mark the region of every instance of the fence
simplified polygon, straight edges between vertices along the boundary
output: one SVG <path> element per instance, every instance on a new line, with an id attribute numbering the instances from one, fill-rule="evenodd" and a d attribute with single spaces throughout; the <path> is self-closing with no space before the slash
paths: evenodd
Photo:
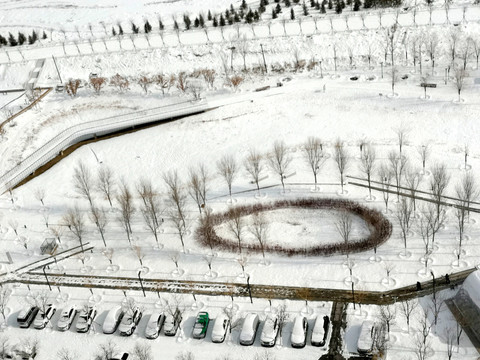
<path id="1" fill-rule="evenodd" d="M 48 141 L 38 149 L 0 177 L 0 195 L 13 187 L 35 171 L 38 168 L 54 158 L 64 150 L 70 146 L 79 142 L 118 131 L 149 123 L 202 112 L 212 108 L 205 100 L 194 102 L 186 100 L 162 106 L 111 117 L 90 121 L 67 128 Z"/>

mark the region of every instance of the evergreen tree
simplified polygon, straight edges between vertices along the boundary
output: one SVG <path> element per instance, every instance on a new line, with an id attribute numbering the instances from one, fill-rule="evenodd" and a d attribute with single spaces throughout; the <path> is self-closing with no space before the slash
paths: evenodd
<path id="1" fill-rule="evenodd" d="M 191 21 L 188 15 L 184 14 L 183 18 L 186 30 L 190 30 L 191 26 Z"/>
<path id="2" fill-rule="evenodd" d="M 285 0 L 284 3 L 285 1 L 285 6 L 288 7 L 292 6 L 291 5 L 291 4 L 290 0 Z"/>
<path id="3" fill-rule="evenodd" d="M 320 12 L 321 14 L 325 14 L 326 12 L 325 6 L 325 2 L 323 1 L 322 0 L 321 9 L 320 7 Z"/>
<path id="4" fill-rule="evenodd" d="M 344 8 L 345 10 L 346 4 L 344 0 L 341 0 L 342 11 Z"/>
<path id="5" fill-rule="evenodd" d="M 310 0 L 310 5 L 313 9 L 314 8 L 316 4 L 315 0 Z"/>
<path id="6" fill-rule="evenodd" d="M 269 1 L 268 0 L 264 0 L 263 2 L 264 6 L 268 5 L 269 3 Z"/>
<path id="7" fill-rule="evenodd" d="M 7 39 L 1 35 L 0 36 L 0 47 L 2 46 L 6 46 L 8 43 Z"/>
<path id="8" fill-rule="evenodd" d="M 333 9 L 333 4 L 332 0 L 328 0 L 328 9 L 331 10 Z"/>
<path id="9" fill-rule="evenodd" d="M 266 10 L 265 6 L 262 4 L 261 4 L 258 10 L 259 13 L 264 13 Z"/>
<path id="10" fill-rule="evenodd" d="M 144 32 L 148 34 L 150 31 L 151 33 L 152 27 L 148 20 L 147 19 L 144 25 Z"/>
<path id="11" fill-rule="evenodd" d="M 246 0 L 242 0 L 241 8 L 243 9 L 247 9 L 248 5 L 247 6 Z"/>
<path id="12" fill-rule="evenodd" d="M 246 22 L 250 24 L 254 21 L 254 14 L 252 10 L 250 9 L 247 14 L 245 20 L 246 18 Z"/>
<path id="13" fill-rule="evenodd" d="M 139 30 L 139 29 L 132 21 L 131 26 L 132 31 L 134 34 L 138 34 Z"/>
<path id="14" fill-rule="evenodd" d="M 373 5 L 373 1 L 371 0 L 364 0 L 364 8 L 367 9 L 372 7 Z"/>
<path id="15" fill-rule="evenodd" d="M 255 21 L 259 21 L 260 19 L 260 15 L 258 11 L 255 11 L 254 14 L 254 19 Z"/>
<path id="16" fill-rule="evenodd" d="M 212 21 L 213 19 L 212 15 L 210 10 L 208 10 L 208 12 L 207 17 L 208 21 Z"/>
<path id="17" fill-rule="evenodd" d="M 179 26 L 177 21 L 175 19 L 174 21 L 174 30 L 179 30 Z"/>
<path id="18" fill-rule="evenodd" d="M 220 15 L 220 20 L 219 25 L 222 27 L 226 25 L 226 22 L 224 16 L 223 18 L 223 14 Z"/>
<path id="19" fill-rule="evenodd" d="M 230 16 L 230 11 L 227 9 L 225 12 L 225 17 L 227 20 Z"/>
<path id="20" fill-rule="evenodd" d="M 9 34 L 8 41 L 10 46 L 17 46 L 18 44 L 18 43 L 14 36 L 10 33 Z"/>
<path id="21" fill-rule="evenodd" d="M 43 31 L 42 39 L 47 39 L 47 33 L 46 35 L 45 31 Z"/>
<path id="22" fill-rule="evenodd" d="M 234 21 L 234 17 L 232 16 L 231 16 L 226 20 L 228 20 L 228 24 L 231 25 L 233 25 Z"/>
<path id="23" fill-rule="evenodd" d="M 198 17 L 196 17 L 194 21 L 194 27 L 197 28 L 199 27 L 200 23 Z"/>
<path id="24" fill-rule="evenodd" d="M 360 0 L 354 0 L 354 4 L 353 11 L 358 11 L 360 10 L 361 2 Z"/>
<path id="25" fill-rule="evenodd" d="M 218 21 L 216 15 L 213 19 L 213 25 L 214 27 L 218 27 Z"/>
<path id="26" fill-rule="evenodd" d="M 351 6 L 352 4 L 352 0 L 347 0 L 346 3 L 346 5 Z"/>
<path id="27" fill-rule="evenodd" d="M 295 20 L 295 15 L 294 10 L 292 7 L 290 13 L 290 18 L 291 20 Z"/>
<path id="28" fill-rule="evenodd" d="M 299 4 L 300 0 L 293 0 L 293 1 L 295 4 Z"/>
<path id="29" fill-rule="evenodd" d="M 162 31 L 164 30 L 164 25 L 161 19 L 157 20 L 159 21 L 159 30 Z"/>
<path id="30" fill-rule="evenodd" d="M 321 9 L 321 5 L 320 5 L 319 1 L 316 1 L 315 8 L 316 10 L 320 10 Z"/>
<path id="31" fill-rule="evenodd" d="M 240 19 L 243 19 L 245 17 L 245 13 L 243 8 L 240 8 L 239 15 Z"/>
<path id="32" fill-rule="evenodd" d="M 27 40 L 25 35 L 23 33 L 19 32 L 18 35 L 18 43 L 19 45 L 23 45 L 26 41 Z"/>
<path id="33" fill-rule="evenodd" d="M 279 3 L 281 1 L 279 0 L 273 0 L 276 2 L 274 3 Z"/>
<path id="34" fill-rule="evenodd" d="M 278 16 L 276 11 L 273 7 L 272 9 L 272 19 L 276 19 Z"/>
<path id="35" fill-rule="evenodd" d="M 240 22 L 241 20 L 240 15 L 239 17 L 238 13 L 235 12 L 234 19 L 235 22 Z"/>
<path id="36" fill-rule="evenodd" d="M 280 4 L 277 4 L 275 8 L 276 13 L 278 14 L 282 12 Z"/>
<path id="37" fill-rule="evenodd" d="M 303 14 L 304 16 L 308 16 L 309 14 L 309 12 L 306 4 L 304 0 L 302 6 L 303 10 Z"/>
<path id="38" fill-rule="evenodd" d="M 117 33 L 114 27 L 112 25 L 112 36 L 116 36 L 117 34 Z"/>
<path id="39" fill-rule="evenodd" d="M 335 11 L 337 14 L 341 14 L 343 9 L 342 6 L 341 1 L 339 0 L 337 0 L 335 6 Z"/>
<path id="40" fill-rule="evenodd" d="M 205 27 L 205 22 L 204 18 L 202 14 L 200 14 L 199 17 L 199 23 L 200 27 L 203 27 L 201 28 Z"/>
<path id="41" fill-rule="evenodd" d="M 38 39 L 38 36 L 34 29 L 31 35 L 28 36 L 28 42 L 30 45 L 35 43 Z"/>
<path id="42" fill-rule="evenodd" d="M 233 4 L 231 4 L 230 7 L 230 12 L 233 14 L 235 11 L 235 7 L 234 9 Z"/>
<path id="43" fill-rule="evenodd" d="M 121 37 L 124 33 L 122 26 L 119 24 L 118 23 L 119 30 L 119 34 Z"/>

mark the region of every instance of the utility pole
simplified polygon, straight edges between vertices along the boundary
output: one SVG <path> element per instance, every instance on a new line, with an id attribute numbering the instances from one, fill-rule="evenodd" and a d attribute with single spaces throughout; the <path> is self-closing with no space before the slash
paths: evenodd
<path id="1" fill-rule="evenodd" d="M 138 276 L 142 290 L 144 297 L 146 297 L 145 291 L 143 285 L 142 280 L 140 275 L 141 273 L 141 269 L 138 273 Z"/>
<path id="2" fill-rule="evenodd" d="M 247 284 L 250 300 L 253 305 L 253 301 L 251 291 L 251 287 L 249 282 L 250 278 L 250 276 L 248 276 L 247 279 Z"/>
<path id="3" fill-rule="evenodd" d="M 43 272 L 46 279 L 46 281 L 50 291 L 52 291 L 52 289 L 49 282 L 45 269 L 46 266 L 45 266 L 41 269 L 43 269 Z"/>
<path id="4" fill-rule="evenodd" d="M 355 302 L 354 289 L 354 281 L 351 281 L 352 296 L 352 300 L 354 308 L 355 311 L 356 308 Z"/>
<path id="5" fill-rule="evenodd" d="M 60 83 L 63 83 L 58 67 L 56 63 L 56 61 L 53 55 L 52 54 L 52 58 L 54 62 L 55 68 L 56 66 L 57 73 L 59 77 Z"/>
<path id="6" fill-rule="evenodd" d="M 266 62 L 264 53 L 263 44 L 260 44 L 262 53 L 263 61 L 264 63 L 265 73 L 268 73 Z"/>

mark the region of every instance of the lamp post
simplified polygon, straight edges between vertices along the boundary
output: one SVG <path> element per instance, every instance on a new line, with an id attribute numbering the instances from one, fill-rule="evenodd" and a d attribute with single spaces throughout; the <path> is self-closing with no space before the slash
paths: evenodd
<path id="1" fill-rule="evenodd" d="M 354 282 L 352 278 L 351 284 L 352 296 L 352 300 L 354 308 L 355 311 L 356 308 L 355 302 L 354 291 Z"/>
<path id="2" fill-rule="evenodd" d="M 262 53 L 263 61 L 264 63 L 265 73 L 268 73 L 266 62 L 264 53 L 263 44 L 260 44 L 261 49 Z"/>
<path id="3" fill-rule="evenodd" d="M 251 291 L 251 287 L 249 282 L 250 278 L 250 274 L 247 278 L 247 286 L 248 290 L 251 303 L 253 304 L 253 301 Z"/>
<path id="4" fill-rule="evenodd" d="M 435 301 L 436 298 L 435 282 L 435 276 L 433 272 L 434 271 L 430 271 L 431 274 L 433 279 L 433 297 Z"/>
<path id="5" fill-rule="evenodd" d="M 143 285 L 142 280 L 140 275 L 141 273 L 141 269 L 138 273 L 138 276 L 142 290 L 144 297 L 146 297 L 145 291 Z"/>
<path id="6" fill-rule="evenodd" d="M 41 269 L 43 269 L 43 272 L 46 279 L 46 281 L 50 291 L 52 291 L 52 289 L 49 282 L 45 269 L 46 266 L 45 266 Z"/>

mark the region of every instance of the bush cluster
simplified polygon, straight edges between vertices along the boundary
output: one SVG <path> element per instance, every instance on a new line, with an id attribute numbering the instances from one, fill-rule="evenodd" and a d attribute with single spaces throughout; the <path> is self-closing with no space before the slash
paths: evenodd
<path id="1" fill-rule="evenodd" d="M 327 256 L 335 254 L 342 254 L 362 252 L 379 246 L 390 238 L 392 231 L 392 224 L 378 211 L 364 206 L 354 201 L 323 198 L 302 198 L 293 200 L 281 200 L 266 204 L 245 205 L 233 208 L 226 212 L 218 214 L 206 214 L 203 218 L 200 225 L 197 229 L 195 234 L 197 239 L 202 245 L 226 251 L 236 252 L 238 249 L 238 244 L 234 241 L 223 238 L 217 235 L 215 231 L 215 227 L 229 220 L 230 216 L 235 211 L 239 212 L 243 216 L 261 212 L 284 208 L 303 208 L 312 209 L 345 210 L 363 219 L 368 225 L 371 232 L 368 237 L 354 242 L 340 242 L 332 244 L 320 245 L 308 248 L 286 248 L 279 245 L 267 244 L 264 248 L 265 251 L 272 252 L 289 256 L 301 255 L 314 256 Z M 242 249 L 257 253 L 262 251 L 260 244 L 243 244 Z"/>

